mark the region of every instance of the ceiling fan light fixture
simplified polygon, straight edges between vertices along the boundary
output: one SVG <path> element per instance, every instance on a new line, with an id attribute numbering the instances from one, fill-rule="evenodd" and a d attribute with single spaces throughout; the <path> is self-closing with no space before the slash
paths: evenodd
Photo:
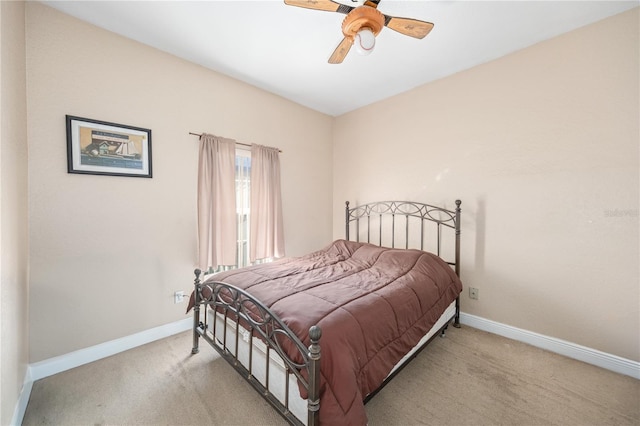
<path id="1" fill-rule="evenodd" d="M 373 50 L 375 46 L 375 35 L 371 29 L 363 27 L 356 34 L 354 40 L 354 45 L 357 52 L 361 55 L 365 56 L 370 54 Z"/>
<path id="2" fill-rule="evenodd" d="M 433 28 L 433 23 L 409 18 L 402 18 L 385 15 L 376 9 L 381 0 L 351 0 L 351 2 L 359 4 L 359 6 L 350 6 L 346 0 L 284 0 L 285 4 L 304 8 L 336 12 L 346 14 L 342 24 L 342 32 L 344 37 L 333 52 L 328 61 L 331 65 L 342 63 L 353 44 L 360 55 L 369 55 L 375 46 L 375 38 L 385 26 L 401 34 L 420 39 L 424 38 Z"/>

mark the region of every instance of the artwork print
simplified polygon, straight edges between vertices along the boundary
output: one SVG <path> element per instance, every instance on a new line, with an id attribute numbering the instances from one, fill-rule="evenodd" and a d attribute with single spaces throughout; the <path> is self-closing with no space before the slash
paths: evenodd
<path id="1" fill-rule="evenodd" d="M 75 173 L 152 178 L 151 145 L 151 130 L 137 127 L 66 115 L 67 139 L 68 173 Z"/>

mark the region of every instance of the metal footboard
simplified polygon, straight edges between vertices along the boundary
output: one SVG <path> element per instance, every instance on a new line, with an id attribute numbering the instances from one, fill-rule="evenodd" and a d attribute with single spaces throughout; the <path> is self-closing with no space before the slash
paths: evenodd
<path id="1" fill-rule="evenodd" d="M 289 404 L 290 386 L 289 378 L 292 373 L 307 395 L 307 426 L 319 425 L 320 347 L 321 330 L 317 325 L 309 329 L 310 345 L 307 349 L 301 341 L 276 314 L 244 290 L 223 282 L 201 282 L 200 278 L 201 270 L 195 269 L 193 341 L 192 355 L 199 352 L 199 339 L 203 338 L 261 394 L 286 420 L 295 425 L 305 424 L 291 412 Z M 270 387 L 269 373 L 272 350 L 282 361 L 285 373 L 284 386 L 284 401 L 281 401 Z M 259 339 L 266 349 L 264 384 L 254 373 L 254 339 Z M 248 362 L 239 359 L 239 343 L 242 339 L 248 343 Z M 215 312 L 210 323 L 207 313 L 207 305 Z M 235 326 L 230 337 L 227 326 L 229 323 Z M 285 352 L 285 347 L 295 356 L 291 357 Z M 217 334 L 218 329 L 223 330 L 222 335 Z M 222 327 L 215 322 L 222 321 Z"/>

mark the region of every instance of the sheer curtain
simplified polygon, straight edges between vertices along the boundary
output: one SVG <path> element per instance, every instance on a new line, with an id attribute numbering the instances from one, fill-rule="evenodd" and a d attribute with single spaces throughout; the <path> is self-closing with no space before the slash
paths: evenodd
<path id="1" fill-rule="evenodd" d="M 204 272 L 211 267 L 215 268 L 220 265 L 236 265 L 236 203 L 235 180 L 235 141 L 203 133 L 200 139 L 198 177 L 198 254 L 199 266 Z"/>
<path id="2" fill-rule="evenodd" d="M 252 263 L 257 260 L 284 256 L 284 239 L 280 179 L 280 170 L 279 149 L 253 144 L 251 148 L 251 174 L 250 239 L 250 259 Z"/>

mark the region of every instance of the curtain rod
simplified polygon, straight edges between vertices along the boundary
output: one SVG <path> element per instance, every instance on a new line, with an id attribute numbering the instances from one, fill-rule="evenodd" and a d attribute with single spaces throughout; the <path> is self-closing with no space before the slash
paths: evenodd
<path id="1" fill-rule="evenodd" d="M 251 144 L 249 144 L 238 142 L 236 141 L 235 143 L 239 145 L 245 146 L 247 147 L 251 147 Z M 199 137 L 199 138 L 203 135 L 197 133 L 189 132 L 190 135 L 194 135 Z M 278 149 L 278 152 L 281 153 L 282 153 L 282 150 Z"/>

